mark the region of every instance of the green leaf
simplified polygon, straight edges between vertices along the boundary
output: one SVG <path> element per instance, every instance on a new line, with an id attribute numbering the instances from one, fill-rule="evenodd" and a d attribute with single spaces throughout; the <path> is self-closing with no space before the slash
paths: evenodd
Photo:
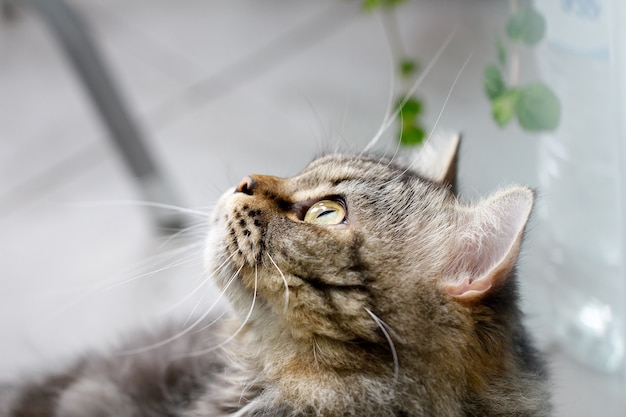
<path id="1" fill-rule="evenodd" d="M 497 56 L 498 62 L 501 67 L 505 67 L 508 56 L 508 54 L 504 44 L 501 38 L 498 36 L 496 40 L 496 44 Z"/>
<path id="2" fill-rule="evenodd" d="M 401 100 L 397 105 L 402 107 L 400 107 L 400 117 L 404 120 L 408 120 L 412 123 L 415 118 L 422 113 L 423 107 L 423 103 L 418 99 L 414 97 L 409 97 L 404 104 Z"/>
<path id="3" fill-rule="evenodd" d="M 543 131 L 550 131 L 556 129 L 560 121 L 561 107 L 559 99 L 551 89 L 542 83 L 536 83 L 523 88 L 519 92 L 519 98 L 516 111 L 520 125 L 524 130 L 536 132 Z"/>
<path id="4" fill-rule="evenodd" d="M 408 0 L 382 0 L 385 5 L 390 6 L 394 6 L 405 2 Z"/>
<path id="5" fill-rule="evenodd" d="M 392 7 L 405 2 L 407 0 L 362 0 L 362 6 L 365 11 L 372 11 L 379 7 L 383 6 L 388 7 Z"/>
<path id="6" fill-rule="evenodd" d="M 426 135 L 424 129 L 420 127 L 416 126 L 405 126 L 402 131 L 400 137 L 400 141 L 403 145 L 408 146 L 415 146 L 421 144 L 424 140 Z"/>
<path id="7" fill-rule="evenodd" d="M 520 95 L 518 89 L 510 89 L 506 90 L 492 101 L 492 115 L 498 126 L 502 127 L 508 123 L 515 114 Z"/>
<path id="8" fill-rule="evenodd" d="M 503 80 L 500 70 L 496 66 L 492 64 L 487 67 L 485 71 L 484 86 L 487 96 L 492 100 L 503 94 L 506 89 L 506 86 Z"/>
<path id="9" fill-rule="evenodd" d="M 525 8 L 512 15 L 507 22 L 506 29 L 507 34 L 512 40 L 525 43 L 529 45 L 534 45 L 540 41 L 544 35 L 546 27 L 546 23 L 544 17 L 532 8 Z"/>
<path id="10" fill-rule="evenodd" d="M 416 61 L 409 58 L 404 58 L 400 63 L 400 71 L 401 75 L 405 78 L 408 78 L 414 74 L 417 70 L 418 66 Z"/>
<path id="11" fill-rule="evenodd" d="M 379 0 L 363 0 L 362 5 L 363 9 L 367 11 L 371 11 L 378 7 L 380 5 L 381 1 Z"/>

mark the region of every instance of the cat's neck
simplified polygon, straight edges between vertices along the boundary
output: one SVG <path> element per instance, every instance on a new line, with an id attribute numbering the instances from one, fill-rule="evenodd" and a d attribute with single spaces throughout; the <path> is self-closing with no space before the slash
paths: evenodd
<path id="1" fill-rule="evenodd" d="M 404 415 L 398 411 L 413 410 L 405 415 L 431 415 L 446 416 L 461 415 L 468 396 L 482 404 L 481 398 L 513 384 L 519 387 L 522 396 L 540 388 L 534 375 L 514 369 L 516 365 L 505 343 L 498 345 L 498 354 L 476 354 L 481 350 L 479 341 L 469 326 L 452 337 L 445 353 L 440 345 L 437 349 L 423 350 L 428 344 L 415 340 L 395 343 L 396 366 L 390 346 L 386 343 L 345 342 L 319 336 L 308 338 L 296 338 L 273 319 L 270 323 L 251 323 L 238 334 L 230 354 L 239 362 L 243 385 L 263 387 L 250 395 L 265 405 L 287 405 L 304 411 L 313 407 L 318 411 L 317 415 L 336 415 L 337 410 L 352 410 L 353 415 L 373 415 L 358 412 L 355 407 L 365 410 L 380 410 L 377 415 Z M 499 397 L 495 395 L 489 401 L 495 405 Z M 460 338 L 467 338 L 468 345 L 459 342 Z M 492 415 L 481 408 L 483 415 Z M 233 330 L 241 325 L 234 322 Z M 506 379 L 515 374 L 514 380 Z M 414 335 L 419 339 L 425 335 Z M 503 409 L 511 406 L 503 404 Z"/>
<path id="2" fill-rule="evenodd" d="M 278 404 L 288 404 L 296 409 L 305 410 L 315 407 L 318 415 L 336 415 L 337 410 L 351 410 L 352 415 L 371 415 L 372 410 L 379 410 L 376 415 L 426 415 L 450 416 L 459 414 L 461 410 L 457 406 L 465 379 L 457 374 L 451 384 L 449 375 L 442 377 L 443 371 L 432 372 L 432 366 L 426 366 L 425 361 L 417 360 L 409 347 L 399 347 L 395 353 L 399 365 L 395 365 L 394 355 L 387 344 L 375 344 L 344 342 L 319 336 L 308 339 L 295 339 L 287 332 L 259 333 L 250 327 L 239 335 L 236 350 L 231 353 L 242 361 L 240 365 L 244 373 L 249 375 L 250 381 L 264 379 L 263 401 Z M 437 392 L 437 398 L 426 398 L 426 393 Z M 259 345 L 266 346 L 263 350 L 258 350 Z M 404 409 L 414 411 L 402 414 Z M 447 383 L 441 380 L 447 378 Z"/>
<path id="3" fill-rule="evenodd" d="M 517 355 L 523 354 L 528 363 L 532 351 L 526 348 L 516 355 L 513 346 L 523 347 L 520 343 L 524 338 L 516 309 L 508 311 L 508 320 L 492 320 L 490 314 L 457 315 L 453 310 L 447 311 L 446 317 L 432 318 L 433 325 L 418 333 L 403 325 L 400 317 L 385 316 L 393 331 L 394 351 L 385 339 L 375 342 L 343 341 L 321 336 L 305 338 L 293 333 L 277 314 L 269 314 L 264 305 L 258 302 L 254 314 L 242 317 L 250 318 L 244 327 L 235 316 L 225 330 L 228 336 L 236 335 L 226 347 L 228 371 L 212 392 L 218 402 L 223 405 L 220 411 L 236 409 L 234 416 L 272 415 L 277 417 L 306 415 L 327 416 L 348 415 L 371 416 L 440 416 L 478 415 L 489 417 L 508 415 L 547 415 L 548 391 L 539 369 L 523 365 Z M 491 340 L 486 350 L 485 340 Z M 466 317 L 457 321 L 453 317 Z"/>

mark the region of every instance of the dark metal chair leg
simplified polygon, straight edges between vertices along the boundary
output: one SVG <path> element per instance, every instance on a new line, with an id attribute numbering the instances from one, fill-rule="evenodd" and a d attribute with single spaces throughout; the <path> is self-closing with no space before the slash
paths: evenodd
<path id="1" fill-rule="evenodd" d="M 17 16 L 17 7 L 14 0 L 0 0 L 0 5 L 1 15 L 4 20 L 8 21 L 15 20 Z"/>
<path id="2" fill-rule="evenodd" d="M 115 86 L 112 78 L 98 52 L 97 46 L 83 19 L 63 0 L 28 0 L 30 5 L 36 10 L 50 27 L 75 68 L 98 110 L 116 146 L 120 151 L 127 165 L 136 178 L 147 201 L 157 203 L 172 204 L 175 200 L 173 192 L 161 174 L 153 158 L 144 143 L 137 127 Z M 160 225 L 170 228 L 179 228 L 185 223 L 181 215 L 167 215 L 161 209 L 151 209 Z"/>

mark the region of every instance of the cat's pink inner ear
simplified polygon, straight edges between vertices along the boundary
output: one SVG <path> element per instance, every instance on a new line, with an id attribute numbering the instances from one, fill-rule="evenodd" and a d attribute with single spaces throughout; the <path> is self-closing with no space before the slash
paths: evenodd
<path id="1" fill-rule="evenodd" d="M 532 208 L 534 198 L 531 189 L 520 187 L 515 187 L 498 194 L 474 208 L 461 213 L 458 233 L 455 239 L 452 261 L 447 271 L 445 287 L 449 294 L 460 300 L 472 300 L 479 299 L 491 289 L 499 286 L 506 280 L 516 263 L 520 248 L 524 229 Z"/>

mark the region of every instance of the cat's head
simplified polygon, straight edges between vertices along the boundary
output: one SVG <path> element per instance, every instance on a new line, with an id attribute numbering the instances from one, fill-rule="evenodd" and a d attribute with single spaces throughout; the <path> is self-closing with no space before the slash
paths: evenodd
<path id="1" fill-rule="evenodd" d="M 471 315 L 481 313 L 497 293 L 512 293 L 509 282 L 518 256 L 523 231 L 533 205 L 533 194 L 528 188 L 512 187 L 474 205 L 463 204 L 453 193 L 459 138 L 455 137 L 432 139 L 409 164 L 400 164 L 384 158 L 331 154 L 315 160 L 298 175 L 286 179 L 262 175 L 247 175 L 239 185 L 222 196 L 213 215 L 207 255 L 209 266 L 243 320 L 247 316 L 251 326 L 263 322 L 263 332 L 277 332 L 307 343 L 316 338 L 355 344 L 386 344 L 391 336 L 395 345 L 434 351 L 455 339 L 460 346 L 476 320 Z"/>

